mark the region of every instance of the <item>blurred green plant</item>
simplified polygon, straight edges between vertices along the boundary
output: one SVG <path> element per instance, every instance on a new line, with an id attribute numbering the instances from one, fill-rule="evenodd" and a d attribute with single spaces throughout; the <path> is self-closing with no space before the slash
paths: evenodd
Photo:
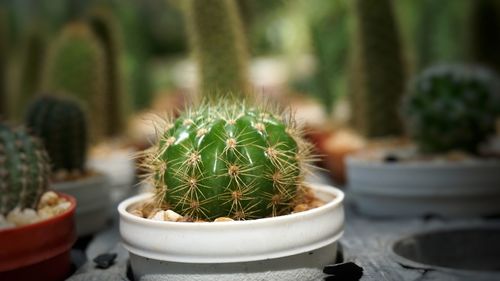
<path id="1" fill-rule="evenodd" d="M 500 73 L 500 2 L 496 0 L 474 0 L 472 4 L 470 19 L 470 44 L 470 52 L 471 58 L 474 62 L 483 64 L 491 68 L 498 73 Z"/>
<path id="2" fill-rule="evenodd" d="M 494 134 L 496 120 L 500 115 L 500 86 L 498 78 L 489 70 L 477 67 L 462 65 L 441 65 L 429 68 L 417 77 L 412 86 L 410 92 L 405 99 L 403 111 L 409 133 L 423 152 L 438 153 L 453 150 L 461 150 L 476 153 L 480 143 L 486 140 L 489 136 Z"/>
<path id="3" fill-rule="evenodd" d="M 23 118 L 27 106 L 31 101 L 41 86 L 43 67 L 47 53 L 47 38 L 45 32 L 41 30 L 41 27 L 33 25 L 27 32 L 21 46 L 21 56 L 17 59 L 21 60 L 18 65 L 15 95 L 13 98 L 13 106 L 15 113 L 13 117 L 17 120 L 19 120 Z"/>
<path id="4" fill-rule="evenodd" d="M 192 50 L 198 66 L 199 92 L 203 95 L 213 95 L 219 93 L 230 93 L 242 96 L 248 95 L 251 90 L 249 79 L 247 46 L 236 4 L 236 2 L 229 0 L 217 0 L 211 1 L 209 5 L 202 1 L 191 0 L 187 3 L 186 10 L 186 18 L 188 29 L 188 33 Z"/>
<path id="5" fill-rule="evenodd" d="M 398 26 L 395 20 L 392 1 L 388 0 L 373 1 L 369 0 L 357 0 L 351 2 L 354 22 L 351 38 L 351 57 L 349 89 L 354 127 L 366 137 L 382 137 L 402 134 L 402 125 L 399 110 L 400 100 L 405 88 L 405 68 L 403 62 Z"/>
<path id="6" fill-rule="evenodd" d="M 84 22 L 74 22 L 67 25 L 53 44 L 47 64 L 43 86 L 43 90 L 47 92 L 66 93 L 73 95 L 78 99 L 83 101 L 85 106 L 89 113 L 90 118 L 90 139 L 95 142 L 100 140 L 104 135 L 108 116 L 105 105 L 105 97 L 107 86 L 107 82 L 105 72 L 105 54 L 99 41 Z"/>
<path id="7" fill-rule="evenodd" d="M 7 83 L 7 72 L 8 64 L 7 60 L 8 54 L 7 56 L 8 48 L 8 30 L 7 21 L 5 15 L 5 11 L 0 6 L 0 118 L 7 117 L 8 113 L 8 97 L 7 90 L 8 92 Z"/>
<path id="8" fill-rule="evenodd" d="M 121 32 L 111 11 L 103 7 L 98 7 L 89 15 L 89 22 L 92 30 L 103 47 L 105 64 L 104 62 L 106 80 L 107 80 L 104 100 L 106 115 L 105 134 L 110 137 L 117 136 L 123 133 L 126 126 L 127 116 L 129 111 L 128 106 L 128 98 L 123 92 L 121 66 L 121 52 L 122 48 L 121 41 Z"/>

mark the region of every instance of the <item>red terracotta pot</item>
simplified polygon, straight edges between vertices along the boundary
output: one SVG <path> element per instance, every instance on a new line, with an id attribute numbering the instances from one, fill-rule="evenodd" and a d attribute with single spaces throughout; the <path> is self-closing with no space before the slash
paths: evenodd
<path id="1" fill-rule="evenodd" d="M 71 202 L 71 207 L 63 213 L 47 220 L 19 227 L 4 230 L 0 230 L 0 280 L 15 280 L 17 281 L 40 280 L 54 281 L 66 279 L 70 273 L 71 268 L 70 251 L 72 246 L 76 240 L 74 217 L 76 201 L 73 197 L 63 194 L 58 194 Z"/>

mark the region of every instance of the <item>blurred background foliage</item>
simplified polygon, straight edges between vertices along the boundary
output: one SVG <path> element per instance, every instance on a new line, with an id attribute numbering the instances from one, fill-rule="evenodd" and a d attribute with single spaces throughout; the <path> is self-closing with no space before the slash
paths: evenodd
<path id="1" fill-rule="evenodd" d="M 0 71 L 6 69 L 8 85 L 0 81 L 0 102 L 5 103 L 6 93 L 15 93 L 14 104 L 22 102 L 27 92 L 34 91 L 38 82 L 41 66 L 48 46 L 67 23 L 75 18 L 88 17 L 91 12 L 98 7 L 107 9 L 117 23 L 120 43 L 120 70 L 123 75 L 123 88 L 126 93 L 130 109 L 135 112 L 155 106 L 166 106 L 174 102 L 170 97 L 183 92 L 192 81 L 192 67 L 189 63 L 189 51 L 183 14 L 183 1 L 177 0 L 0 0 L 0 36 L 1 40 Z M 332 113 L 340 100 L 346 96 L 348 53 L 352 49 L 350 37 L 352 33 L 352 11 L 349 0 L 235 0 L 238 4 L 252 59 L 267 58 L 283 66 L 287 83 L 284 92 L 315 99 L 320 102 L 328 114 Z M 401 34 L 404 62 L 410 77 L 431 64 L 442 62 L 495 61 L 478 55 L 478 48 L 491 48 L 485 53 L 498 58 L 498 42 L 473 30 L 482 25 L 498 30 L 498 2 L 491 7 L 488 0 L 398 0 L 393 2 L 398 27 Z"/>

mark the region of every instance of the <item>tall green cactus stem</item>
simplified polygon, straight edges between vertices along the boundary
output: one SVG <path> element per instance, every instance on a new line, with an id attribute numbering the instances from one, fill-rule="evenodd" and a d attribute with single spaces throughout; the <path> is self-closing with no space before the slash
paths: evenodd
<path id="1" fill-rule="evenodd" d="M 401 119 L 398 112 L 401 97 L 404 91 L 405 75 L 398 31 L 393 13 L 392 0 L 354 0 L 353 7 L 355 18 L 355 34 L 353 35 L 356 52 L 353 63 L 359 63 L 359 66 L 352 66 L 351 70 L 359 72 L 350 74 L 358 79 L 354 82 L 358 85 L 352 91 L 352 114 L 357 115 L 354 119 L 354 125 L 365 137 L 381 137 L 400 134 L 402 130 Z"/>
<path id="2" fill-rule="evenodd" d="M 53 171 L 84 172 L 87 152 L 87 135 L 86 116 L 80 105 L 75 101 L 58 97 L 46 96 L 40 96 L 29 108 L 26 120 L 27 127 L 31 129 L 33 133 L 43 141 L 50 157 Z"/>
<path id="3" fill-rule="evenodd" d="M 126 126 L 127 100 L 126 95 L 123 94 L 122 79 L 120 63 L 121 50 L 118 25 L 115 21 L 111 12 L 103 8 L 94 11 L 89 18 L 90 25 L 94 33 L 100 42 L 104 49 L 105 71 L 107 81 L 105 99 L 104 99 L 107 117 L 105 121 L 107 121 L 105 134 L 112 137 L 121 134 Z"/>
<path id="4" fill-rule="evenodd" d="M 483 64 L 500 73 L 500 58 L 499 54 L 500 46 L 500 3 L 495 0 L 477 0 L 472 1 L 471 18 L 470 20 L 471 24 L 470 31 L 471 37 L 469 41 L 472 45 L 470 46 L 472 58 L 475 62 Z"/>
<path id="5" fill-rule="evenodd" d="M 68 93 L 83 101 L 87 111 L 89 112 L 90 132 L 90 140 L 95 142 L 102 138 L 105 132 L 106 116 L 107 117 L 104 99 L 106 91 L 106 77 L 104 74 L 105 67 L 104 53 L 101 45 L 86 24 L 78 22 L 68 24 L 57 39 L 52 48 L 47 67 L 45 80 L 43 89 L 48 92 L 61 92 Z"/>
<path id="6" fill-rule="evenodd" d="M 255 108 L 240 104 L 226 102 L 212 105 L 206 104 L 196 109 L 187 111 L 172 123 L 165 125 L 156 146 L 147 153 L 148 165 L 153 174 L 149 177 L 155 186 L 158 205 L 169 208 L 183 215 L 196 219 L 212 220 L 218 217 L 230 217 L 237 220 L 253 219 L 289 213 L 298 190 L 301 186 L 307 163 L 310 147 L 299 135 L 299 130 L 293 125 L 261 108 Z"/>
<path id="7" fill-rule="evenodd" d="M 43 66 L 46 54 L 46 41 L 44 33 L 37 27 L 32 27 L 28 32 L 26 37 L 24 40 L 22 48 L 22 55 L 18 77 L 16 84 L 17 88 L 14 107 L 18 116 L 15 116 L 16 119 L 22 119 L 26 108 L 29 103 L 41 87 L 41 85 Z"/>
<path id="8" fill-rule="evenodd" d="M 205 95 L 212 95 L 215 93 L 233 93 L 243 95 L 248 95 L 250 91 L 246 44 L 242 26 L 235 1 L 229 0 L 214 0 L 209 3 L 202 1 L 190 0 L 187 4 L 187 20 L 188 34 L 194 55 L 198 64 L 199 92 Z"/>
<path id="9" fill-rule="evenodd" d="M 40 197 L 48 188 L 48 180 L 50 172 L 50 167 L 48 157 L 41 143 L 36 139 L 28 135 L 24 129 L 12 129 L 6 125 L 0 123 L 0 214 L 4 215 L 16 207 L 23 208 L 36 208 L 38 202 Z"/>
<path id="10" fill-rule="evenodd" d="M 461 150 L 476 153 L 478 145 L 495 132 L 495 120 L 500 114 L 500 88 L 496 77 L 488 70 L 476 67 L 459 65 L 444 65 L 430 68 L 417 77 L 409 94 L 404 101 L 404 114 L 409 132 L 423 152 L 445 152 L 451 150 Z"/>
<path id="11" fill-rule="evenodd" d="M 0 7 L 0 117 L 6 117 L 8 112 L 7 111 L 8 107 L 7 83 L 7 59 L 8 45 L 7 47 L 8 36 L 7 31 L 8 33 L 6 12 Z"/>

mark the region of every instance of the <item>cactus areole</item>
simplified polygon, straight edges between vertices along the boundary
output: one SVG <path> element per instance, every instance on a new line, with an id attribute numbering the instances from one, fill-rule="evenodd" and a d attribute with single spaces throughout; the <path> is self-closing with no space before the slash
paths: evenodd
<path id="1" fill-rule="evenodd" d="M 205 104 L 194 110 L 189 110 L 172 123 L 166 124 L 155 147 L 148 153 L 148 165 L 152 172 L 150 177 L 156 188 L 157 203 L 163 208 L 169 208 L 183 215 L 195 219 L 212 220 L 219 217 L 228 217 L 238 220 L 253 219 L 279 215 L 288 213 L 298 192 L 302 186 L 302 181 L 309 152 L 309 145 L 302 140 L 294 124 L 262 109 L 251 107 L 245 104 L 224 103 L 215 105 Z"/>

